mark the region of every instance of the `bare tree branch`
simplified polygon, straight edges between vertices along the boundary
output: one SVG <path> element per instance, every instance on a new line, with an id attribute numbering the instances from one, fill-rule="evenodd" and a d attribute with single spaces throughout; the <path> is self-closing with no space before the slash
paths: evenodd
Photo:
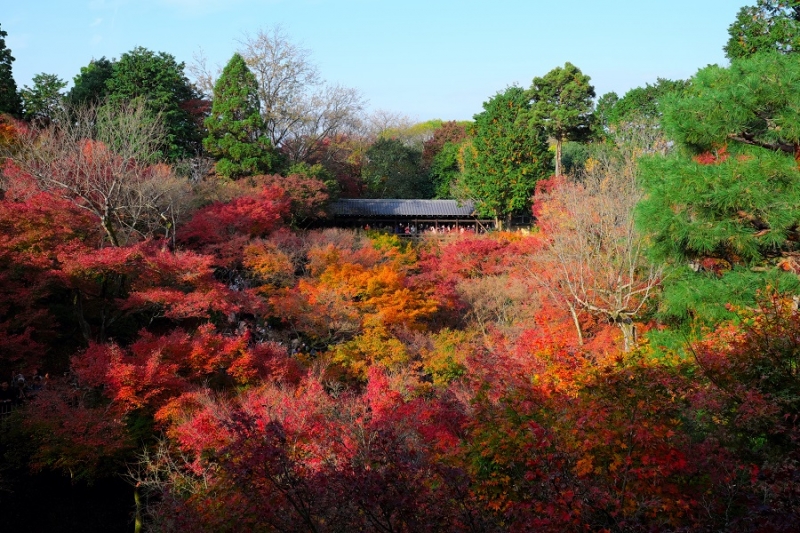
<path id="1" fill-rule="evenodd" d="M 365 105 L 363 98 L 357 90 L 336 85 L 329 85 L 321 79 L 317 66 L 310 61 L 310 51 L 293 43 L 279 25 L 270 29 L 260 30 L 254 35 L 246 35 L 241 42 L 240 53 L 257 79 L 262 116 L 267 124 L 267 133 L 273 145 L 283 150 L 291 161 L 298 161 L 308 157 L 318 146 L 323 139 L 355 131 L 359 124 L 359 116 Z"/>
<path id="2" fill-rule="evenodd" d="M 171 239 L 182 202 L 189 192 L 188 183 L 175 177 L 170 166 L 159 162 L 164 133 L 160 119 L 149 114 L 142 101 L 120 106 L 104 105 L 65 110 L 62 116 L 45 129 L 32 131 L 22 141 L 18 152 L 13 155 L 13 161 L 24 171 L 34 177 L 42 190 L 49 190 L 95 216 L 112 246 L 120 246 L 143 237 L 161 235 Z"/>
<path id="3" fill-rule="evenodd" d="M 662 268 L 647 261 L 644 255 L 644 243 L 634 226 L 633 209 L 643 196 L 636 183 L 636 157 L 645 150 L 619 149 L 603 157 L 588 160 L 582 180 L 560 183 L 547 193 L 537 194 L 536 201 L 543 210 L 538 221 L 548 239 L 548 245 L 539 260 L 551 266 L 553 291 L 564 294 L 572 312 L 574 306 L 604 317 L 619 327 L 623 335 L 626 350 L 631 349 L 635 341 L 634 320 L 639 316 L 661 280 L 663 273 Z"/>

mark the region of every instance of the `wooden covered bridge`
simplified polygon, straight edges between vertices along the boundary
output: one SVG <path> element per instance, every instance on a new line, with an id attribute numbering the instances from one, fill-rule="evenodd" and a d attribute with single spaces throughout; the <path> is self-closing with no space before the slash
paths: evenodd
<path id="1" fill-rule="evenodd" d="M 341 199 L 330 204 L 329 208 L 332 218 L 329 222 L 338 227 L 385 230 L 399 235 L 418 235 L 426 233 L 483 232 L 492 228 L 494 224 L 491 219 L 483 219 L 477 216 L 473 202 L 452 200 L 390 199 Z"/>

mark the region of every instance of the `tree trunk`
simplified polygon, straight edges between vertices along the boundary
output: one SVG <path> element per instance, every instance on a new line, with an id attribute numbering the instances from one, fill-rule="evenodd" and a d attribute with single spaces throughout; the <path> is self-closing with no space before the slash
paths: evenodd
<path id="1" fill-rule="evenodd" d="M 556 140 L 556 145 L 555 168 L 555 175 L 560 177 L 561 173 L 561 169 L 562 149 L 562 141 L 560 138 Z"/>
<path id="2" fill-rule="evenodd" d="M 636 341 L 636 333 L 634 321 L 629 317 L 622 317 L 616 322 L 623 335 L 623 348 L 624 352 L 629 352 L 635 347 Z"/>
<path id="3" fill-rule="evenodd" d="M 143 524 L 142 518 L 140 497 L 138 483 L 134 488 L 135 514 L 134 533 L 141 533 Z"/>
<path id="4" fill-rule="evenodd" d="M 567 304 L 575 326 L 578 339 L 578 345 L 583 347 L 584 341 L 580 324 L 575 307 L 569 302 Z"/>
<path id="5" fill-rule="evenodd" d="M 108 207 L 106 207 L 106 210 L 102 218 L 101 224 L 109 239 L 113 247 L 119 247 L 119 243 L 113 223 L 111 219 L 110 211 Z"/>

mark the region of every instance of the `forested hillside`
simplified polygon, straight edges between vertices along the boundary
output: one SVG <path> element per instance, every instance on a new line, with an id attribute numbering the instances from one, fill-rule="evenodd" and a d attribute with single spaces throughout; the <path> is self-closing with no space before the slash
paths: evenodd
<path id="1" fill-rule="evenodd" d="M 617 531 L 796 531 L 800 513 L 800 178 L 800 3 L 793 0 L 759 0 L 732 23 L 726 50 L 731 64 L 706 66 L 688 80 L 669 80 L 597 98 L 589 76 L 570 63 L 489 96 L 474 121 L 411 123 L 401 115 L 367 114 L 357 90 L 326 85 L 306 56 L 279 30 L 262 31 L 244 42 L 219 74 L 194 66 L 194 83 L 169 53 L 136 48 L 115 59 L 92 60 L 71 84 L 44 73 L 19 91 L 10 72 L 13 59 L 0 34 L 0 509 L 35 478 L 92 488 L 123 478 L 128 515 L 106 519 L 136 531 L 394 532 Z M 475 201 L 479 214 L 496 220 L 496 230 L 407 236 L 374 230 L 321 229 L 330 201 L 339 198 L 449 198 Z M 77 527 L 55 494 L 53 503 L 34 502 L 40 513 L 65 513 L 51 529 Z M 531 227 L 511 227 L 512 216 L 533 215 Z"/>

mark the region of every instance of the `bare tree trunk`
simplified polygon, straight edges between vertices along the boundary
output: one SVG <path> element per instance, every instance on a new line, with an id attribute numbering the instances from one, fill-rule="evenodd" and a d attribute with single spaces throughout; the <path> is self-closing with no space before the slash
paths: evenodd
<path id="1" fill-rule="evenodd" d="M 109 213 L 109 208 L 110 207 L 106 206 L 104 214 L 102 218 L 102 226 L 108 237 L 113 247 L 119 247 L 119 241 Z"/>
<path id="2" fill-rule="evenodd" d="M 92 340 L 91 327 L 86 319 L 83 311 L 82 298 L 80 291 L 74 289 L 73 294 L 73 304 L 76 318 L 85 341 L 88 343 Z"/>
<path id="3" fill-rule="evenodd" d="M 141 533 L 143 524 L 142 517 L 141 508 L 141 504 L 138 483 L 134 488 L 135 514 L 134 533 Z"/>
<path id="4" fill-rule="evenodd" d="M 636 344 L 635 320 L 652 297 L 662 278 L 662 267 L 649 262 L 644 253 L 646 242 L 636 230 L 632 212 L 643 195 L 636 182 L 636 158 L 639 151 L 624 146 L 619 147 L 616 153 L 586 169 L 581 182 L 565 180 L 548 192 L 537 195 L 537 201 L 550 208 L 542 210 L 538 222 L 548 245 L 541 255 L 540 263 L 545 269 L 549 266 L 553 291 L 561 294 L 568 304 L 574 321 L 577 309 L 582 309 L 598 317 L 605 317 L 622 332 L 625 352 L 634 349 Z M 556 173 L 562 172 L 562 143 L 556 139 Z"/>
<path id="5" fill-rule="evenodd" d="M 620 329 L 623 335 L 623 352 L 629 352 L 636 346 L 636 331 L 634 321 L 629 317 L 622 317 L 617 321 L 617 325 Z"/>
<path id="6" fill-rule="evenodd" d="M 575 326 L 578 339 L 579 346 L 583 346 L 584 342 L 582 331 L 577 314 L 575 307 L 568 301 L 567 304 Z"/>
<path id="7" fill-rule="evenodd" d="M 557 138 L 556 143 L 555 169 L 555 175 L 560 177 L 561 173 L 562 149 L 562 140 Z"/>

